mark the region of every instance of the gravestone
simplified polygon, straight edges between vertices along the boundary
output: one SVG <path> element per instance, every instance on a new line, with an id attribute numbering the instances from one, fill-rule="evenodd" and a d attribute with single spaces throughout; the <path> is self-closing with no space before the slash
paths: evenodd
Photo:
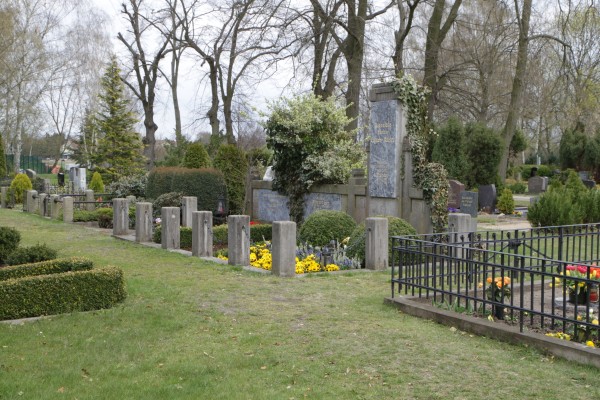
<path id="1" fill-rule="evenodd" d="M 57 175 L 58 185 L 60 187 L 64 187 L 65 185 L 65 176 L 63 172 L 59 172 Z"/>
<path id="2" fill-rule="evenodd" d="M 456 180 L 449 180 L 448 203 L 448 207 L 456 209 L 460 207 L 460 195 L 465 189 L 465 185 L 460 182 Z"/>
<path id="3" fill-rule="evenodd" d="M 257 200 L 256 204 L 258 205 L 257 216 L 259 220 L 271 222 L 274 221 L 287 221 L 290 219 L 289 214 L 288 201 L 287 197 L 273 191 L 266 189 L 260 189 L 253 192 L 257 195 Z"/>
<path id="4" fill-rule="evenodd" d="M 69 178 L 73 185 L 73 190 L 78 193 L 83 192 L 87 189 L 86 174 L 86 169 L 82 168 L 72 167 L 69 171 Z"/>
<path id="5" fill-rule="evenodd" d="M 578 174 L 581 180 L 588 180 L 589 178 L 589 172 L 587 171 L 579 171 Z"/>
<path id="6" fill-rule="evenodd" d="M 546 191 L 547 189 L 548 181 L 548 177 L 535 176 L 531 177 L 528 181 L 528 193 L 533 194 L 538 194 Z"/>
<path id="7" fill-rule="evenodd" d="M 369 172 L 368 187 L 370 197 L 386 198 L 396 198 L 398 195 L 398 175 L 400 156 L 399 148 L 401 144 L 398 122 L 399 117 L 397 99 L 392 100 L 378 101 L 372 103 L 371 117 L 371 133 L 368 174 Z"/>
<path id="8" fill-rule="evenodd" d="M 342 211 L 342 196 L 338 194 L 322 193 L 310 193 L 305 197 L 304 215 L 305 219 L 307 217 L 316 211 L 323 210 L 329 210 Z"/>
<path id="9" fill-rule="evenodd" d="M 591 189 L 595 187 L 596 183 L 594 180 L 590 179 L 583 179 L 582 181 L 583 183 L 586 187 Z"/>
<path id="10" fill-rule="evenodd" d="M 479 187 L 479 208 L 488 212 L 494 212 L 496 206 L 497 200 L 496 186 L 493 184 L 490 185 L 483 185 Z"/>
<path id="11" fill-rule="evenodd" d="M 476 218 L 478 214 L 478 192 L 463 191 L 460 196 L 460 211 L 464 214 L 468 214 L 472 217 Z"/>
<path id="12" fill-rule="evenodd" d="M 26 169 L 25 172 L 28 177 L 29 177 L 32 182 L 36 179 L 37 174 L 34 170 L 28 169 Z"/>

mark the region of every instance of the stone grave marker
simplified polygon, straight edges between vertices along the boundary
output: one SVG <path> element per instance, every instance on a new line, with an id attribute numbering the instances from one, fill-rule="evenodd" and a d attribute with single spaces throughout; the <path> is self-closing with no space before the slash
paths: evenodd
<path id="1" fill-rule="evenodd" d="M 528 192 L 531 194 L 538 194 L 547 191 L 548 177 L 535 176 L 531 177 L 528 181 Z"/>
<path id="2" fill-rule="evenodd" d="M 590 179 L 583 179 L 582 181 L 585 186 L 591 189 L 595 187 L 596 183 L 594 180 Z"/>
<path id="3" fill-rule="evenodd" d="M 478 213 L 478 192 L 463 191 L 460 195 L 460 211 L 464 214 L 468 214 L 472 217 L 476 218 Z"/>
<path id="4" fill-rule="evenodd" d="M 29 177 L 32 182 L 36 179 L 37 174 L 34 170 L 28 169 L 26 169 L 25 172 L 28 177 Z"/>
<path id="5" fill-rule="evenodd" d="M 489 185 L 483 185 L 479 187 L 479 208 L 488 212 L 494 212 L 496 205 L 497 201 L 497 197 L 496 188 L 494 184 Z"/>
<path id="6" fill-rule="evenodd" d="M 448 207 L 451 208 L 458 209 L 460 206 L 460 197 L 461 193 L 465 190 L 465 185 L 460 182 L 456 180 L 449 180 L 448 203 Z"/>
<path id="7" fill-rule="evenodd" d="M 589 172 L 587 171 L 579 171 L 578 174 L 581 180 L 588 180 L 589 178 Z"/>

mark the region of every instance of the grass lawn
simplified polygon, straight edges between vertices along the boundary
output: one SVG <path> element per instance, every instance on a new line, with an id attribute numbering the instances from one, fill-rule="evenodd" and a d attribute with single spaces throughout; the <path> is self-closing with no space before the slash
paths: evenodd
<path id="1" fill-rule="evenodd" d="M 600 371 L 543 355 L 531 349 L 509 345 L 402 314 L 382 301 L 390 292 L 389 273 L 346 273 L 287 279 L 276 278 L 114 239 L 105 233 L 0 208 L 0 225 L 19 228 L 23 246 L 44 243 L 59 250 L 60 256 L 87 256 L 100 265 L 119 265 L 125 272 L 128 294 L 126 302 L 112 309 L 55 316 L 18 325 L 0 324 L 0 399 L 410 399 L 486 399 L 495 398 L 592 399 L 600 397 Z"/>

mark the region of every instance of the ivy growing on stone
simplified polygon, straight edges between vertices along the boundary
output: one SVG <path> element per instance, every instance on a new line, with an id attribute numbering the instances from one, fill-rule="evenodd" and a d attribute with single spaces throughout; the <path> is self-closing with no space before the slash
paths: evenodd
<path id="1" fill-rule="evenodd" d="M 427 117 L 427 100 L 429 89 L 418 85 L 409 74 L 392 81 L 392 86 L 404 108 L 407 116 L 406 129 L 412 157 L 412 163 L 414 182 L 415 186 L 423 191 L 424 199 L 431 209 L 431 216 L 434 232 L 442 232 L 447 225 L 448 217 L 447 205 L 448 201 L 448 179 L 447 172 L 442 164 L 429 162 L 427 157 L 429 142 L 428 137 L 435 134 Z M 404 170 L 401 175 L 404 176 Z"/>

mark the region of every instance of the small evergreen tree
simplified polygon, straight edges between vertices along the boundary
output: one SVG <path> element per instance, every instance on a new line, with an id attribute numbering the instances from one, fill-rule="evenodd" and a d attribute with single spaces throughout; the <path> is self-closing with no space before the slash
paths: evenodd
<path id="1" fill-rule="evenodd" d="M 480 123 L 470 123 L 465 126 L 465 132 L 467 140 L 467 154 L 472 167 L 468 177 L 467 185 L 473 187 L 473 186 L 491 184 L 497 182 L 498 168 L 502 153 L 502 140 L 499 134 L 495 131 Z"/>
<path id="2" fill-rule="evenodd" d="M 188 168 L 206 168 L 210 167 L 210 158 L 205 148 L 202 144 L 197 142 L 198 143 L 193 143 L 188 146 L 184 156 L 183 167 Z"/>
<path id="3" fill-rule="evenodd" d="M 215 157 L 214 162 L 215 168 L 221 171 L 224 175 L 227 188 L 228 200 L 228 208 L 230 214 L 241 214 L 244 210 L 245 183 L 248 170 L 248 165 L 246 157 L 243 151 L 234 145 L 225 145 L 220 148 Z"/>
<path id="4" fill-rule="evenodd" d="M 583 165 L 585 151 L 587 144 L 587 137 L 585 134 L 585 128 L 582 123 L 578 122 L 574 129 L 570 129 L 565 131 L 562 136 L 559 149 L 560 163 L 562 168 L 573 168 L 577 170 L 581 170 Z"/>
<path id="5" fill-rule="evenodd" d="M 438 137 L 433 147 L 432 156 L 432 161 L 440 163 L 446 168 L 449 177 L 456 179 L 462 182 L 467 182 L 467 176 L 471 169 L 469 161 L 466 154 L 465 132 L 462 123 L 456 117 L 452 117 L 447 121 L 446 125 L 442 126 L 438 131 Z"/>
<path id="6" fill-rule="evenodd" d="M 89 189 L 94 191 L 96 193 L 102 193 L 105 191 L 105 187 L 103 182 L 102 177 L 99 172 L 95 171 L 92 176 L 92 178 L 88 187 Z"/>
<path id="7" fill-rule="evenodd" d="M 120 77 L 120 71 L 115 57 L 113 57 L 101 81 L 102 90 L 99 96 L 99 109 L 95 118 L 98 129 L 101 135 L 98 141 L 97 151 L 92 160 L 98 171 L 104 174 L 107 180 L 111 182 L 123 176 L 139 174 L 143 171 L 143 157 L 141 152 L 143 147 L 139 134 L 134 130 L 137 120 L 125 95 L 125 87 Z"/>

